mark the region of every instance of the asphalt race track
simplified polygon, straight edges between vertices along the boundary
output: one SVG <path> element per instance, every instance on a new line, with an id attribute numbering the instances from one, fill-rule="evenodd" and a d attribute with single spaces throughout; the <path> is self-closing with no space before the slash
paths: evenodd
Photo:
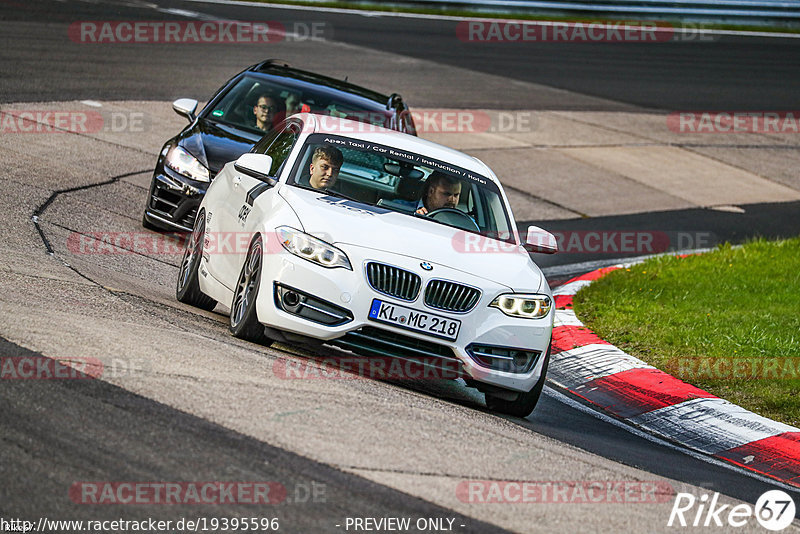
<path id="1" fill-rule="evenodd" d="M 722 503 L 750 502 L 778 484 L 707 460 L 626 428 L 549 388 L 534 413 L 523 421 L 486 412 L 482 395 L 457 383 L 429 381 L 285 380 L 274 371 L 285 362 L 328 354 L 280 344 L 266 349 L 229 336 L 225 308 L 203 313 L 173 299 L 179 252 L 116 254 L 77 253 L 73 244 L 92 232 L 145 232 L 139 224 L 152 168 L 162 143 L 184 124 L 168 104 L 178 96 L 204 100 L 238 69 L 268 57 L 282 57 L 299 66 L 348 79 L 389 93 L 397 89 L 415 107 L 641 114 L 679 110 L 792 110 L 800 87 L 800 40 L 722 35 L 710 41 L 628 45 L 572 43 L 464 44 L 455 39 L 457 21 L 167 0 L 1 0 L 0 5 L 0 110 L 100 110 L 106 118 L 144 116 L 144 126 L 79 133 L 0 133 L 0 222 L 0 357 L 95 358 L 105 364 L 102 380 L 0 380 L 0 519 L 112 519 L 278 518 L 284 532 L 347 532 L 347 518 L 438 518 L 421 531 L 492 532 L 668 532 L 672 495 L 647 503 L 541 504 L 475 504 L 456 490 L 466 481 L 658 481 L 697 496 L 720 491 Z M 550 230 L 655 229 L 672 232 L 706 230 L 716 241 L 800 234 L 800 201 L 745 203 L 746 215 L 689 206 L 585 216 L 533 188 L 520 187 L 515 200 L 565 211 L 557 218 L 526 216 L 519 226 L 534 222 Z M 322 24 L 324 40 L 297 39 L 270 44 L 86 44 L 69 39 L 69 26 L 76 21 L 216 20 L 280 21 L 287 29 Z M 275 504 L 87 504 L 75 502 L 74 488 L 84 483 L 145 482 L 160 483 L 199 481 L 275 482 L 286 492 Z M 618 260 L 609 254 L 566 254 L 536 259 L 553 271 L 552 284 L 568 278 L 571 263 Z M 793 140 L 774 149 L 783 155 L 797 150 Z M 176 244 L 167 237 L 146 233 L 162 244 Z M 799 502 L 799 490 L 782 487 Z M 755 523 L 738 531 L 758 531 Z"/>

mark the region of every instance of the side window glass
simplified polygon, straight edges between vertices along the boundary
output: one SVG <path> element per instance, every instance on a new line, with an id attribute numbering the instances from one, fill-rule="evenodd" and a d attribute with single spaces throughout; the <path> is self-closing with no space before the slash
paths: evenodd
<path id="1" fill-rule="evenodd" d="M 278 176 L 279 172 L 282 168 L 301 132 L 301 127 L 296 123 L 293 122 L 286 125 L 275 138 L 273 143 L 268 147 L 264 153 L 272 157 L 272 166 L 270 172 L 270 176 Z"/>
<path id="2" fill-rule="evenodd" d="M 273 143 L 282 131 L 282 128 L 276 128 L 268 133 L 262 139 L 257 142 L 251 151 L 252 153 L 265 154 L 267 150 Z"/>

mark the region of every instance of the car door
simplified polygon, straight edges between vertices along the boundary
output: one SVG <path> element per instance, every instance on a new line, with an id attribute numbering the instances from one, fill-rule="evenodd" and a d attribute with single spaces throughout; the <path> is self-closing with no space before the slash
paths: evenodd
<path id="1" fill-rule="evenodd" d="M 249 246 L 253 232 L 260 228 L 260 221 L 265 215 L 254 207 L 255 200 L 261 196 L 275 194 L 274 185 L 282 171 L 285 163 L 302 130 L 302 123 L 296 120 L 290 120 L 279 126 L 275 135 L 265 136 L 251 151 L 268 155 L 273 159 L 269 175 L 273 180 L 263 180 L 238 171 L 232 175 L 230 193 L 224 209 L 225 227 L 230 228 L 233 235 L 230 240 L 234 244 L 232 253 L 224 255 L 225 271 L 238 276 Z M 260 202 L 265 205 L 271 202 Z M 268 239 L 272 236 L 264 236 Z"/>
<path id="2" fill-rule="evenodd" d="M 205 247 L 206 266 L 210 275 L 230 289 L 236 282 L 234 278 L 238 276 L 238 270 L 234 273 L 230 271 L 235 264 L 234 254 L 236 246 L 237 218 L 230 202 L 238 202 L 238 193 L 242 186 L 243 174 L 231 167 L 227 167 L 215 177 L 208 190 L 205 201 L 207 212 Z M 269 144 L 276 139 L 280 131 L 276 130 L 263 137 L 259 144 L 265 143 Z M 237 204 L 235 210 L 240 209 Z"/>

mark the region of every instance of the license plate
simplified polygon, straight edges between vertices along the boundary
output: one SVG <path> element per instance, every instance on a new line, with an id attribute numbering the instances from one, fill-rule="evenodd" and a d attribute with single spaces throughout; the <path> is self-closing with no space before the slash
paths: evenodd
<path id="1" fill-rule="evenodd" d="M 399 327 L 454 341 L 457 337 L 461 325 L 461 321 L 429 313 L 422 312 L 399 305 L 374 299 L 369 313 L 369 319 Z"/>

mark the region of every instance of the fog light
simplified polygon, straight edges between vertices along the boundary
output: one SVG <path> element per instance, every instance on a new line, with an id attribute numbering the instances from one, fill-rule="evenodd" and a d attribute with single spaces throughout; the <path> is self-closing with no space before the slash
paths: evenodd
<path id="1" fill-rule="evenodd" d="M 522 351 L 512 351 L 513 360 L 514 364 L 523 369 L 528 363 L 532 354 Z"/>
<path id="2" fill-rule="evenodd" d="M 534 367 L 542 352 L 486 345 L 471 345 L 466 348 L 469 355 L 480 365 L 495 370 L 513 373 L 527 373 Z"/>
<path id="3" fill-rule="evenodd" d="M 294 307 L 298 305 L 300 301 L 300 296 L 296 292 L 292 291 L 286 291 L 283 295 L 283 301 L 286 306 L 290 307 Z"/>
<path id="4" fill-rule="evenodd" d="M 348 310 L 335 305 L 329 302 L 293 288 L 274 283 L 274 301 L 276 306 L 283 311 L 326 326 L 337 326 L 353 320 L 353 314 Z"/>

